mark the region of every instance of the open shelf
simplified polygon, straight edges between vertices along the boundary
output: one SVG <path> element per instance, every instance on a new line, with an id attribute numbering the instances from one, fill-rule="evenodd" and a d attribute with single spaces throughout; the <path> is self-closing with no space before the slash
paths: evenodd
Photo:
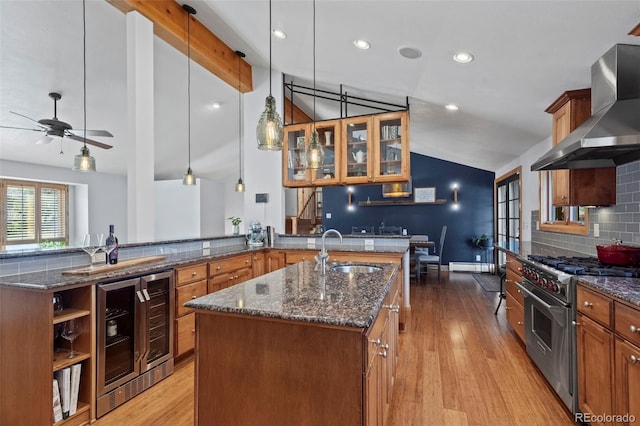
<path id="1" fill-rule="evenodd" d="M 53 320 L 53 324 L 57 324 L 82 317 L 88 316 L 92 313 L 88 310 L 79 309 L 73 308 L 64 308 L 60 313 L 56 315 L 54 314 Z"/>
<path id="2" fill-rule="evenodd" d="M 64 349 L 60 349 L 54 353 L 53 364 L 53 370 L 54 372 L 70 366 L 81 362 L 91 357 L 91 353 L 85 353 L 76 351 L 77 355 L 72 358 L 67 358 L 70 352 L 69 350 Z"/>
<path id="3" fill-rule="evenodd" d="M 59 426 L 64 425 L 69 423 L 76 424 L 83 424 L 84 422 L 77 419 L 84 415 L 88 418 L 88 413 L 90 408 L 90 404 L 79 401 L 77 403 L 77 408 L 75 413 L 67 418 L 54 423 L 52 424 L 55 426 Z"/>
<path id="4" fill-rule="evenodd" d="M 446 199 L 438 199 L 433 202 L 421 202 L 417 203 L 413 200 L 388 200 L 366 201 L 362 201 L 357 204 L 363 207 L 372 206 L 395 205 L 425 205 L 444 204 L 448 203 Z"/>

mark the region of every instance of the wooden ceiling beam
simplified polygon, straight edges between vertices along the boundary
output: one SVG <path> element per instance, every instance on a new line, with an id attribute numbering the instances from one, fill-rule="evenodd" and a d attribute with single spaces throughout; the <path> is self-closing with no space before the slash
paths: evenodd
<path id="1" fill-rule="evenodd" d="M 238 89 L 238 60 L 241 60 L 241 81 L 240 90 L 244 93 L 252 91 L 252 69 L 250 64 L 236 55 L 234 50 L 228 46 L 207 28 L 197 20 L 196 16 L 190 15 L 183 9 L 181 4 L 171 0 L 105 0 L 125 14 L 135 10 L 153 22 L 155 34 L 181 52 L 187 56 L 187 18 L 192 19 L 190 26 L 190 38 L 191 58 L 196 62 L 234 88 Z"/>
<path id="2" fill-rule="evenodd" d="M 638 36 L 640 36 L 640 23 L 634 27 L 629 33 L 629 35 Z"/>

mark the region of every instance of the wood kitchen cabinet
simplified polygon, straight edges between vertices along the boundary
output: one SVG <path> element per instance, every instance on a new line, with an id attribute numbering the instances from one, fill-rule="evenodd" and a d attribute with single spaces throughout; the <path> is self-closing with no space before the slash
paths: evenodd
<path id="1" fill-rule="evenodd" d="M 321 169 L 313 170 L 306 168 L 306 150 L 309 144 L 313 127 L 313 123 L 290 125 L 285 127 L 283 154 L 283 183 L 285 187 L 296 187 L 336 185 L 340 184 L 340 165 L 338 160 L 341 156 L 342 143 L 340 120 L 316 121 L 315 126 L 318 133 L 319 141 L 323 148 L 325 156 L 324 164 Z"/>
<path id="2" fill-rule="evenodd" d="M 175 298 L 176 302 L 175 323 L 175 350 L 174 352 L 177 357 L 189 352 L 194 348 L 195 342 L 195 315 L 192 309 L 184 307 L 183 304 L 190 300 L 203 296 L 207 294 L 207 263 L 202 262 L 175 269 L 176 294 Z"/>
<path id="3" fill-rule="evenodd" d="M 305 169 L 304 153 L 309 142 L 312 123 L 285 126 L 285 146 L 283 150 L 283 186 L 288 187 L 297 187 L 360 184 L 380 182 L 407 182 L 410 177 L 409 128 L 409 118 L 408 111 L 395 112 L 316 122 L 319 138 L 325 152 L 325 166 L 319 171 Z"/>
<path id="4" fill-rule="evenodd" d="M 608 414 L 621 416 L 626 414 L 637 419 L 640 415 L 640 309 L 581 285 L 577 286 L 577 319 L 578 387 L 579 407 L 582 412 L 597 415 Z M 624 421 L 616 424 L 630 424 Z"/>
<path id="5" fill-rule="evenodd" d="M 208 293 L 220 290 L 248 280 L 253 278 L 252 265 L 252 254 L 244 254 L 215 260 L 208 262 L 209 268 Z"/>
<path id="6" fill-rule="evenodd" d="M 506 289 L 506 308 L 505 306 L 507 321 L 523 343 L 525 341 L 524 328 L 524 298 L 520 290 L 515 284 L 522 281 L 521 263 L 514 254 L 506 253 L 506 275 L 505 279 Z"/>
<path id="7" fill-rule="evenodd" d="M 279 269 L 285 267 L 285 254 L 283 251 L 275 250 L 268 250 L 265 256 L 265 265 L 266 273 L 272 272 Z"/>
<path id="8" fill-rule="evenodd" d="M 95 285 L 86 285 L 57 292 L 62 298 L 64 310 L 54 314 L 52 302 L 54 292 L 12 287 L 0 287 L 0 347 L 15 349 L 2 352 L 0 363 L 0 424 L 5 425 L 73 425 L 88 424 L 95 416 L 95 322 Z M 54 424 L 52 415 L 53 385 L 54 372 L 78 363 L 82 365 L 79 386 L 77 412 L 72 416 Z M 75 340 L 73 346 L 78 355 L 71 359 L 67 359 L 69 343 L 55 334 L 59 327 L 70 319 L 82 324 L 82 332 Z"/>
<path id="9" fill-rule="evenodd" d="M 265 254 L 263 251 L 252 254 L 252 278 L 260 276 L 265 274 Z"/>
<path id="10" fill-rule="evenodd" d="M 599 206 L 616 204 L 616 167 L 607 168 L 559 170 L 551 171 L 552 201 L 553 206 L 580 206 L 595 205 Z M 591 116 L 591 89 L 586 89 L 565 92 L 551 105 L 545 111 L 553 115 L 552 124 L 552 142 L 554 146 Z"/>

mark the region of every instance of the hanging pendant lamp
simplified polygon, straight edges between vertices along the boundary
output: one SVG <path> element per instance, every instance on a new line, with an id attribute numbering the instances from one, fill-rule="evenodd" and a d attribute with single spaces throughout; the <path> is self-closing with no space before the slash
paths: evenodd
<path id="1" fill-rule="evenodd" d="M 241 86 L 241 65 L 242 59 L 246 56 L 243 52 L 239 51 L 235 51 L 235 53 L 238 57 L 238 86 L 239 108 L 238 126 L 239 134 L 239 177 L 238 181 L 235 186 L 235 192 L 245 192 L 245 185 L 242 178 L 243 172 L 243 136 L 242 138 L 243 130 L 243 110 Z"/>
<path id="2" fill-rule="evenodd" d="M 257 127 L 256 134 L 258 141 L 258 147 L 261 150 L 276 151 L 282 150 L 284 135 L 282 120 L 276 110 L 276 106 L 275 99 L 272 95 L 272 49 L 271 6 L 271 0 L 269 0 L 269 94 L 265 101 L 265 109 L 261 115 Z"/>
<path id="3" fill-rule="evenodd" d="M 190 147 L 191 125 L 191 116 L 190 112 L 191 108 L 191 101 L 190 103 L 191 91 L 190 66 L 191 61 L 190 58 L 190 27 L 191 15 L 196 15 L 196 10 L 187 4 L 183 4 L 182 7 L 188 13 L 187 20 L 187 52 L 188 74 L 188 145 L 188 168 L 186 173 L 183 178 L 183 184 L 186 185 L 192 186 L 196 185 L 196 179 L 190 166 Z"/>
<path id="4" fill-rule="evenodd" d="M 89 150 L 86 145 L 86 131 L 87 127 L 86 122 L 86 46 L 86 1 L 83 0 L 83 77 L 83 135 L 84 143 L 80 154 L 75 156 L 74 159 L 73 170 L 85 172 L 96 172 L 95 158 L 91 156 Z"/>
<path id="5" fill-rule="evenodd" d="M 306 161 L 308 169 L 318 169 L 323 167 L 325 154 L 322 146 L 319 141 L 318 133 L 315 126 L 316 118 L 316 11 L 315 0 L 313 0 L 313 123 L 310 141 L 306 153 Z"/>

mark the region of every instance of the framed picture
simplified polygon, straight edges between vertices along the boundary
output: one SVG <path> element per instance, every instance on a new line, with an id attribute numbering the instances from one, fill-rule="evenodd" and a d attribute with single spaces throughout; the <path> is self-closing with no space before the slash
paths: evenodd
<path id="1" fill-rule="evenodd" d="M 432 203 L 436 201 L 435 187 L 425 187 L 423 188 L 414 188 L 414 194 L 415 198 L 414 199 L 415 203 Z"/>
<path id="2" fill-rule="evenodd" d="M 296 146 L 298 149 L 302 149 L 305 148 L 305 136 L 300 136 L 298 137 L 297 138 Z"/>

